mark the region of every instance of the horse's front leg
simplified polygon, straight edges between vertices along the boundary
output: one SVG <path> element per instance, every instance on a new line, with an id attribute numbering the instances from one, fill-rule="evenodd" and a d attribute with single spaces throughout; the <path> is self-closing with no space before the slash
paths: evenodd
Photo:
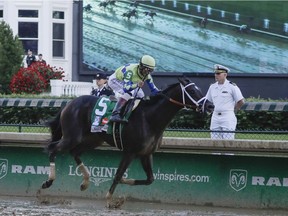
<path id="1" fill-rule="evenodd" d="M 90 176 L 88 171 L 79 157 L 80 156 L 74 156 L 74 158 L 77 164 L 78 168 L 82 174 L 83 178 L 82 182 L 80 186 L 80 190 L 83 191 L 87 189 L 89 185 L 89 178 Z"/>
<path id="2" fill-rule="evenodd" d="M 141 161 L 142 167 L 144 170 L 146 174 L 147 178 L 146 180 L 142 180 L 126 179 L 122 178 L 121 181 L 121 183 L 131 185 L 149 185 L 153 183 L 154 179 L 152 167 L 153 161 L 153 157 L 152 155 L 148 155 L 141 158 Z"/>
<path id="3" fill-rule="evenodd" d="M 49 188 L 52 184 L 56 177 L 55 170 L 55 163 L 56 151 L 54 151 L 49 153 L 50 168 L 49 177 L 48 175 L 48 180 L 44 181 L 42 184 L 42 189 L 44 189 Z"/>
<path id="4" fill-rule="evenodd" d="M 113 182 L 107 194 L 106 193 L 107 207 L 110 208 L 119 208 L 124 202 L 124 198 L 122 198 L 117 200 L 113 200 L 112 197 L 117 185 L 120 183 L 122 183 L 122 178 L 125 172 L 132 161 L 135 157 L 135 155 L 127 154 L 124 153 L 121 161 L 116 173 L 114 177 Z"/>

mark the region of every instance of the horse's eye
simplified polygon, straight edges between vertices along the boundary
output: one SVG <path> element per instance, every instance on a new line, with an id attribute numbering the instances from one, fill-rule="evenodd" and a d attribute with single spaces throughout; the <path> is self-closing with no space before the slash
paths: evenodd
<path id="1" fill-rule="evenodd" d="M 191 92 L 190 90 L 191 94 L 195 94 L 195 90 L 191 90 Z"/>

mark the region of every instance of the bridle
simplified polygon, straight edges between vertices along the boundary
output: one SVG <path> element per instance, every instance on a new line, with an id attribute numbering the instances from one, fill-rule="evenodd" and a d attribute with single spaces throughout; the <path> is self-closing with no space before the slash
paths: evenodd
<path id="1" fill-rule="evenodd" d="M 189 93 L 187 92 L 186 88 L 192 85 L 195 85 L 195 83 L 190 83 L 185 86 L 180 83 L 180 85 L 182 93 L 182 103 L 171 98 L 169 98 L 169 101 L 180 106 L 183 106 L 184 108 L 185 109 L 194 108 L 194 106 L 189 104 L 186 104 L 185 97 L 185 95 L 195 104 L 197 112 L 198 111 L 200 111 L 204 113 L 205 105 L 207 98 L 205 97 L 203 97 L 197 101 L 191 97 Z"/>

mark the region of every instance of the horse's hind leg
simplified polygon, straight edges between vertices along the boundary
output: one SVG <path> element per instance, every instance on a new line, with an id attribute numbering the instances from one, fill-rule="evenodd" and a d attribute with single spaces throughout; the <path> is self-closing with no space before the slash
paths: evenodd
<path id="1" fill-rule="evenodd" d="M 100 137 L 93 135 L 85 135 L 85 137 L 84 135 L 81 143 L 80 143 L 72 149 L 70 150 L 70 154 L 74 157 L 74 161 L 75 159 L 77 165 L 77 169 L 82 173 L 83 179 L 83 180 L 80 186 L 80 190 L 82 191 L 87 189 L 89 185 L 89 182 L 90 174 L 84 164 L 81 160 L 80 157 L 81 153 L 86 151 L 89 149 L 93 149 L 98 146 L 100 146 L 103 142 L 103 141 Z"/>
<path id="2" fill-rule="evenodd" d="M 78 169 L 80 170 L 83 176 L 83 180 L 80 186 L 80 190 L 83 191 L 87 189 L 89 185 L 89 178 L 90 176 L 88 171 L 87 168 L 86 168 L 78 155 L 76 155 L 75 157 L 74 155 L 74 160 L 76 161 Z"/>
<path id="3" fill-rule="evenodd" d="M 42 189 L 45 189 L 50 187 L 55 179 L 56 176 L 55 171 L 55 163 L 56 151 L 54 151 L 49 153 L 50 169 L 48 180 L 44 181 L 42 184 Z"/>
<path id="4" fill-rule="evenodd" d="M 62 139 L 59 141 L 52 142 L 48 145 L 47 150 L 49 152 L 50 170 L 48 178 L 49 179 L 42 183 L 42 189 L 44 189 L 49 188 L 52 184 L 56 177 L 55 166 L 55 159 L 57 152 L 63 150 L 64 147 L 69 146 L 70 140 L 66 141 L 63 139 Z"/>

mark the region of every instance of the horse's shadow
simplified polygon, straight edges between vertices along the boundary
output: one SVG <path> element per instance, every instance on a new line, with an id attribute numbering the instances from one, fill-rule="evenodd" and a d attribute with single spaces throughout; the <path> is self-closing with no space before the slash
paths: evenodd
<path id="1" fill-rule="evenodd" d="M 204 29 L 200 29 L 202 30 L 197 30 L 196 32 L 198 36 L 206 40 L 208 40 L 210 37 L 209 33 Z"/>
<path id="2" fill-rule="evenodd" d="M 236 43 L 237 43 L 242 47 L 248 47 L 249 45 L 247 40 L 243 38 L 235 38 Z"/>
<path id="3" fill-rule="evenodd" d="M 136 28 L 137 26 L 137 21 L 135 20 L 133 21 L 129 20 L 125 20 L 124 18 L 123 22 L 123 26 L 125 26 L 128 30 L 132 30 Z"/>

